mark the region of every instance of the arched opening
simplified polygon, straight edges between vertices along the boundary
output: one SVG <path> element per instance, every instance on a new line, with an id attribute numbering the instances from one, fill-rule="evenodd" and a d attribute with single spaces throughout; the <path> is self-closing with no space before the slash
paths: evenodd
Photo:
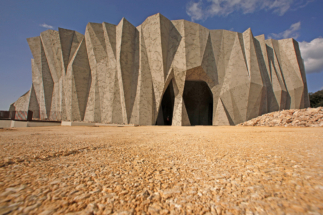
<path id="1" fill-rule="evenodd" d="M 212 125 L 213 111 L 213 98 L 212 93 L 209 87 L 206 82 L 202 81 L 186 81 L 185 84 L 183 96 L 184 101 L 188 115 L 191 125 Z"/>
<path id="2" fill-rule="evenodd" d="M 163 96 L 161 104 L 158 112 L 158 116 L 156 121 L 156 125 L 172 125 L 172 121 L 174 105 L 174 99 L 175 99 L 173 86 L 172 81 L 171 81 L 166 90 Z"/>

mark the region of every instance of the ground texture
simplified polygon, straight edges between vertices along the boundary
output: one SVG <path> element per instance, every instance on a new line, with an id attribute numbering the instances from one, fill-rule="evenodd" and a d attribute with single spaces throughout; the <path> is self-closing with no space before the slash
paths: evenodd
<path id="1" fill-rule="evenodd" d="M 54 127 L 7 129 L 0 129 L 0 214 L 109 214 L 113 213 L 120 214 L 323 214 L 323 128 L 247 127 L 140 127 Z"/>

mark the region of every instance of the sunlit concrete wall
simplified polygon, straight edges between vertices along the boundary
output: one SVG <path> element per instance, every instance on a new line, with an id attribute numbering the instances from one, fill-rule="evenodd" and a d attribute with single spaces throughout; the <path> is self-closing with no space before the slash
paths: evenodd
<path id="1" fill-rule="evenodd" d="M 264 35 L 254 37 L 250 28 L 242 33 L 225 30 L 210 30 L 198 24 L 183 20 L 170 21 L 159 13 L 147 18 L 142 24 L 136 27 L 123 18 L 118 25 L 106 23 L 88 23 L 84 35 L 74 31 L 61 28 L 57 31 L 49 30 L 42 32 L 40 36 L 27 39 L 34 58 L 31 62 L 32 68 L 32 85 L 29 91 L 11 105 L 11 110 L 32 111 L 41 118 L 50 118 L 53 112 L 59 112 L 61 120 L 126 124 L 155 125 L 164 93 L 170 83 L 172 83 L 174 98 L 172 125 L 191 125 L 183 97 L 185 81 L 205 81 L 213 96 L 213 108 L 212 125 L 234 125 L 266 113 L 283 109 L 309 107 L 309 100 L 304 67 L 297 42 L 292 39 L 275 40 L 271 39 L 265 40 Z"/>

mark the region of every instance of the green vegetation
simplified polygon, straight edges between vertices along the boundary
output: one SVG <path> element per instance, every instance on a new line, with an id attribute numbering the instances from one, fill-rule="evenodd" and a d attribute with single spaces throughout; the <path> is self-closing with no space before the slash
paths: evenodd
<path id="1" fill-rule="evenodd" d="M 323 107 L 323 90 L 319 90 L 321 91 L 318 91 L 314 93 L 309 93 L 310 102 L 310 106 L 314 108 L 315 107 L 321 107 L 319 106 Z"/>

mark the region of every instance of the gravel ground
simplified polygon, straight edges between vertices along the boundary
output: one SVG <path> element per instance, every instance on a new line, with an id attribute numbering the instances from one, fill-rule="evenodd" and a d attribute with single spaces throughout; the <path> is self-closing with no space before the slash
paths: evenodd
<path id="1" fill-rule="evenodd" d="M 257 117 L 245 122 L 237 125 L 239 126 L 267 126 L 271 127 L 276 126 L 292 127 L 290 126 L 299 127 L 323 127 L 323 107 L 312 108 L 308 108 L 300 109 L 294 109 L 284 110 L 268 113 Z"/>
<path id="2" fill-rule="evenodd" d="M 323 214 L 323 128 L 265 127 L 174 127 L 140 126 L 138 127 L 56 127 L 0 129 L 0 214 L 165 214 Z"/>

